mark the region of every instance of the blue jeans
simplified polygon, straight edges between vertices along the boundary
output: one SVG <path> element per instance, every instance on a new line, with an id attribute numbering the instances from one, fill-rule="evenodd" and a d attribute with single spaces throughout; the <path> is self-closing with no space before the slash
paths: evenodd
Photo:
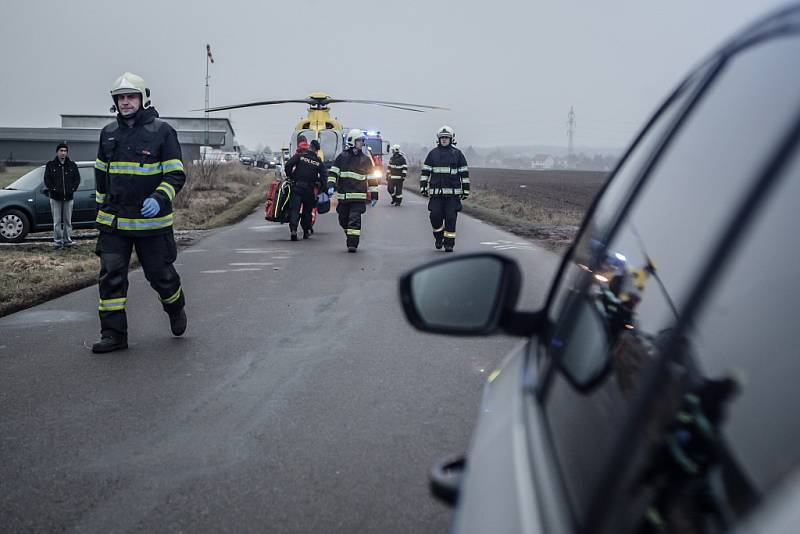
<path id="1" fill-rule="evenodd" d="M 72 212 L 74 200 L 60 200 L 50 199 L 51 212 L 53 216 L 54 236 L 54 241 L 56 245 L 64 245 L 72 243 Z"/>

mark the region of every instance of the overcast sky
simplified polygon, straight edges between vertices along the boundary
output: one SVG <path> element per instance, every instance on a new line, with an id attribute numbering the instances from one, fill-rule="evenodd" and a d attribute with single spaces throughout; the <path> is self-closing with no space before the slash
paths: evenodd
<path id="1" fill-rule="evenodd" d="M 354 104 L 337 104 L 332 112 L 347 126 L 382 130 L 391 141 L 429 142 L 440 124 L 453 125 L 462 147 L 530 144 L 565 145 L 567 112 L 574 105 L 577 123 L 575 145 L 622 148 L 670 89 L 702 58 L 736 30 L 775 7 L 788 3 L 783 0 L 516 0 L 372 0 L 355 3 L 315 0 L 274 2 L 258 0 L 196 1 L 4 0 L 0 18 L 0 126 L 59 126 L 59 114 L 108 114 L 110 83 L 125 70 L 142 75 L 150 86 L 155 107 L 165 116 L 192 116 L 190 109 L 203 108 L 207 42 L 211 44 L 215 62 L 211 67 L 211 106 L 268 99 L 302 98 L 317 90 L 342 98 L 391 100 L 450 107 L 452 111 L 421 114 Z M 286 141 L 305 108 L 298 103 L 217 113 L 231 118 L 240 144 L 277 146 Z"/>

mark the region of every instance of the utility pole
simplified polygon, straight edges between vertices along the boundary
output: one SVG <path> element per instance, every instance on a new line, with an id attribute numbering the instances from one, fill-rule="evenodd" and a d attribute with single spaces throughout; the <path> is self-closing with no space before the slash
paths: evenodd
<path id="1" fill-rule="evenodd" d="M 205 46 L 207 51 L 206 58 L 206 66 L 205 89 L 205 146 L 209 145 L 209 97 L 209 64 L 214 62 L 209 43 Z"/>
<path id="2" fill-rule="evenodd" d="M 575 122 L 575 114 L 572 105 L 568 114 L 568 119 L 567 123 L 568 127 L 567 131 L 568 141 L 568 164 L 571 166 L 573 163 L 573 142 L 576 123 Z"/>

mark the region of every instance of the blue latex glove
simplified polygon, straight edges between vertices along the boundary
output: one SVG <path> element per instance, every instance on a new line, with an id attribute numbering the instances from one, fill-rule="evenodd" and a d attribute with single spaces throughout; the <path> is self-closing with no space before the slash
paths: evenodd
<path id="1" fill-rule="evenodd" d="M 329 187 L 327 191 L 328 196 L 331 197 L 334 195 L 334 191 L 335 192 L 333 187 Z"/>
<path id="2" fill-rule="evenodd" d="M 141 211 L 142 216 L 146 218 L 150 218 L 155 216 L 160 210 L 160 206 L 157 200 L 149 196 L 143 203 L 143 207 Z"/>
<path id="3" fill-rule="evenodd" d="M 376 199 L 372 199 L 371 202 L 371 206 L 374 207 L 377 205 L 378 200 Z"/>
<path id="4" fill-rule="evenodd" d="M 322 192 L 324 193 L 320 193 L 318 197 L 318 204 L 322 204 L 328 201 L 329 200 L 329 196 L 326 193 Z"/>

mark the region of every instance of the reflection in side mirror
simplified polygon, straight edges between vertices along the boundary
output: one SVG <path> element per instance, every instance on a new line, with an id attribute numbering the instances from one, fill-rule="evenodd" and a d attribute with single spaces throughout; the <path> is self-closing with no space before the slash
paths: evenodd
<path id="1" fill-rule="evenodd" d="M 456 257 L 422 266 L 403 276 L 400 282 L 401 300 L 408 319 L 418 329 L 431 332 L 467 335 L 486 335 L 496 330 L 505 313 L 512 312 L 517 299 L 521 278 L 518 266 L 510 259 L 494 254 L 475 254 Z"/>
<path id="2" fill-rule="evenodd" d="M 604 377 L 610 365 L 607 326 L 595 303 L 584 297 L 577 297 L 572 302 L 566 319 L 554 333 L 550 342 L 553 358 L 559 369 L 578 390 L 587 390 Z"/>

